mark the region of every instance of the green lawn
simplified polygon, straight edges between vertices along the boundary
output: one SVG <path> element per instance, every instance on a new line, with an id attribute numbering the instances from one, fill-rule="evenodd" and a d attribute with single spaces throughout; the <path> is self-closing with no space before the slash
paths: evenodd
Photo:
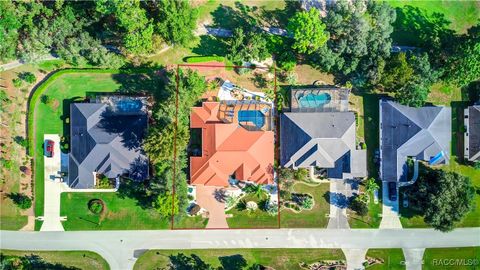
<path id="1" fill-rule="evenodd" d="M 369 210 L 367 215 L 363 216 L 358 215 L 353 211 L 347 208 L 348 218 L 349 224 L 351 228 L 378 228 L 380 224 L 381 220 L 380 214 L 382 213 L 381 195 L 379 191 L 379 200 L 377 204 L 374 203 L 374 198 L 373 194 L 369 194 L 370 200 L 368 206 Z M 360 190 L 364 193 L 364 186 L 360 184 Z"/>
<path id="2" fill-rule="evenodd" d="M 315 204 L 312 210 L 303 210 L 299 213 L 295 213 L 289 209 L 284 208 L 280 213 L 281 228 L 326 228 L 328 224 L 328 217 L 326 217 L 330 210 L 328 199 L 329 185 L 328 183 L 318 184 L 314 186 L 301 182 L 297 182 L 294 186 L 294 192 L 303 193 L 307 193 L 313 196 Z"/>
<path id="3" fill-rule="evenodd" d="M 153 209 L 143 209 L 138 205 L 136 200 L 129 198 L 122 198 L 116 193 L 103 193 L 98 192 L 94 193 L 62 193 L 61 200 L 61 216 L 67 216 L 67 221 L 63 222 L 64 230 L 116 230 L 135 229 L 139 230 L 146 229 L 166 229 L 170 227 L 170 220 L 163 217 Z M 88 202 L 92 199 L 99 199 L 103 200 L 106 206 L 106 210 L 102 214 L 98 215 L 91 213 L 88 208 Z"/>
<path id="4" fill-rule="evenodd" d="M 80 99 L 85 97 L 88 92 L 114 92 L 122 86 L 112 78 L 112 74 L 108 73 L 70 73 L 68 74 L 62 74 L 48 85 L 42 94 L 49 96 L 53 103 L 47 105 L 41 102 L 39 97 L 35 106 L 35 114 L 34 119 L 28 121 L 35 123 L 29 127 L 35 127 L 35 144 L 34 149 L 35 166 L 34 170 L 35 174 L 35 213 L 37 217 L 43 215 L 44 187 L 43 142 L 44 134 L 58 134 L 61 136 L 68 133 L 68 127 L 64 122 L 69 113 L 69 105 L 74 98 Z"/>
<path id="5" fill-rule="evenodd" d="M 405 259 L 402 249 L 398 248 L 399 249 L 369 249 L 366 256 L 383 260 L 385 262 L 382 264 L 376 264 L 371 266 L 366 269 L 371 270 L 402 270 L 407 268 L 404 263 Z"/>
<path id="6" fill-rule="evenodd" d="M 174 222 L 173 228 L 176 229 L 193 229 L 193 228 L 197 229 L 201 229 L 205 228 L 208 222 L 208 219 L 204 218 L 203 218 L 199 215 L 200 216 L 190 217 L 184 217 L 179 219 L 175 219 Z"/>
<path id="7" fill-rule="evenodd" d="M 88 251 L 27 251 L 5 250 L 0 250 L 3 255 L 20 257 L 25 256 L 30 257 L 30 256 L 38 262 L 40 259 L 43 263 L 41 268 L 34 268 L 37 269 L 65 269 L 66 267 L 74 269 L 90 270 L 91 269 L 106 270 L 110 269 L 109 265 L 101 256 L 96 253 Z M 64 267 L 61 267 L 55 264 L 59 264 Z M 34 258 L 38 256 L 40 258 Z"/>
<path id="8" fill-rule="evenodd" d="M 194 254 L 198 256 L 205 262 L 216 268 L 224 267 L 220 269 L 246 269 L 237 266 L 244 265 L 250 266 L 255 263 L 271 267 L 277 270 L 302 270 L 299 264 L 303 262 L 312 263 L 322 260 L 345 260 L 343 253 L 340 249 L 237 249 L 233 250 L 215 249 L 207 250 L 152 250 L 148 251 L 139 258 L 133 268 L 137 270 L 150 269 L 167 269 L 170 262 L 169 256 L 175 256 L 182 253 L 188 256 Z"/>
<path id="9" fill-rule="evenodd" d="M 225 213 L 228 215 L 232 215 L 232 217 L 227 217 L 227 221 L 229 228 L 279 228 L 278 219 L 278 215 L 270 215 L 264 211 L 258 209 L 252 212 L 245 210 L 240 210 L 235 207 Z M 267 197 L 263 197 L 260 199 L 256 197 L 252 194 L 248 194 L 241 200 L 245 200 L 245 202 L 254 201 L 258 204 L 261 200 Z"/>
<path id="10" fill-rule="evenodd" d="M 426 11 L 429 16 L 433 15 L 435 13 L 439 13 L 444 15 L 446 20 L 451 21 L 450 28 L 453 30 L 460 32 L 465 32 L 468 28 L 477 23 L 480 18 L 480 3 L 476 1 L 456 1 L 434 0 L 419 1 L 417 0 L 410 1 L 400 0 L 385 0 L 394 7 L 402 7 L 407 6 L 417 7 Z"/>
<path id="11" fill-rule="evenodd" d="M 433 269 L 431 270 L 452 269 L 459 270 L 476 269 L 480 269 L 480 247 L 466 247 L 462 248 L 426 248 L 423 259 L 424 263 L 423 268 L 425 270 Z"/>

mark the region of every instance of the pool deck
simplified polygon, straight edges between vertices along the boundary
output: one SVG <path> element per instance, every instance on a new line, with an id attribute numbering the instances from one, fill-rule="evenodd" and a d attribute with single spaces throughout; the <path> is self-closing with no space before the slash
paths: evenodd
<path id="1" fill-rule="evenodd" d="M 270 131 L 273 129 L 272 120 L 272 109 L 270 104 L 262 103 L 245 103 L 231 104 L 221 103 L 218 113 L 218 117 L 226 123 L 238 123 L 247 129 L 253 131 L 257 130 L 266 131 Z M 265 123 L 262 128 L 259 129 L 254 123 L 250 122 L 239 122 L 238 115 L 238 111 L 246 111 L 248 110 L 256 110 L 261 111 L 264 115 L 265 119 Z"/>
<path id="2" fill-rule="evenodd" d="M 341 111 L 348 111 L 348 98 L 349 90 L 342 88 L 314 88 L 310 89 L 296 89 L 292 90 L 291 95 L 291 111 L 294 112 L 319 112 L 326 111 L 324 112 Z M 318 95 L 327 94 L 330 96 L 330 100 L 326 103 L 318 102 L 318 106 L 305 107 L 301 105 L 299 100 L 300 96 L 305 96 L 310 94 L 313 95 Z M 311 101 L 311 103 L 315 103 L 315 101 Z"/>

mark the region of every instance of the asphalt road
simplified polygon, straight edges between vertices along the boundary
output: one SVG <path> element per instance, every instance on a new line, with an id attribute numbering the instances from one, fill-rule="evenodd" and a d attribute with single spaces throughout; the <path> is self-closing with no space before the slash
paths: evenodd
<path id="1" fill-rule="evenodd" d="M 402 248 L 415 249 L 437 247 L 451 247 L 480 246 L 480 228 L 461 228 L 449 233 L 443 233 L 430 229 L 292 229 L 238 230 L 181 230 L 133 231 L 93 231 L 57 232 L 0 231 L 0 248 L 5 249 L 28 250 L 88 250 L 96 252 L 105 258 L 113 269 L 132 269 L 137 256 L 147 249 L 211 249 L 215 248 L 226 249 L 251 248 L 332 248 L 355 249 L 382 248 Z"/>

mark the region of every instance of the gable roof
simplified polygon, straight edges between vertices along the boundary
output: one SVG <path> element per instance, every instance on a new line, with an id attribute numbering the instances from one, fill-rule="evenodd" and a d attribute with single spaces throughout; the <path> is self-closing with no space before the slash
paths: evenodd
<path id="1" fill-rule="evenodd" d="M 236 179 L 249 181 L 261 184 L 273 184 L 274 137 L 273 131 L 249 131 L 241 126 L 237 123 L 225 123 L 219 120 L 216 115 L 218 111 L 219 102 L 204 102 L 201 107 L 192 107 L 190 128 L 202 128 L 202 157 L 190 157 L 190 184 L 200 184 L 212 186 L 227 186 L 230 175 L 235 174 Z"/>
<path id="2" fill-rule="evenodd" d="M 467 108 L 468 112 L 468 118 L 467 122 L 468 126 L 468 146 L 467 144 L 468 149 L 466 152 L 466 157 L 471 161 L 480 160 L 480 105 L 476 105 L 474 106 L 470 106 Z"/>
<path id="3" fill-rule="evenodd" d="M 355 117 L 353 112 L 309 112 L 301 113 L 291 112 L 281 114 L 280 119 L 280 140 L 281 150 L 280 161 L 282 166 L 287 167 L 297 167 L 306 168 L 312 166 L 317 166 L 323 168 L 331 168 L 333 173 L 335 171 L 336 178 L 340 178 L 343 172 L 351 172 L 350 168 L 345 171 L 343 160 L 346 160 L 349 165 L 355 165 L 355 173 L 359 176 L 366 174 L 366 162 L 363 171 L 361 163 L 365 159 L 360 157 L 366 153 L 352 153 L 359 150 L 355 150 Z M 351 162 L 352 158 L 359 158 L 359 163 Z"/>
<path id="4" fill-rule="evenodd" d="M 448 107 L 438 107 L 432 106 L 428 107 L 416 108 L 408 107 L 392 101 L 380 100 L 380 121 L 381 125 L 380 136 L 381 158 L 381 176 L 383 181 L 407 181 L 406 176 L 406 165 L 407 157 L 415 157 L 420 160 L 428 161 L 435 156 L 440 155 L 440 160 L 436 164 L 449 162 L 450 154 L 451 128 L 451 109 Z"/>
<path id="5" fill-rule="evenodd" d="M 71 151 L 69 155 L 69 172 L 68 183 L 71 188 L 94 188 L 94 172 L 105 175 L 110 178 L 114 178 L 120 175 L 127 174 L 134 180 L 144 180 L 148 174 L 148 160 L 141 148 L 141 142 L 145 136 L 147 125 L 147 117 L 145 113 L 119 115 L 110 111 L 108 105 L 101 103 L 73 103 L 70 107 L 70 111 L 71 125 L 70 129 L 71 143 Z"/>

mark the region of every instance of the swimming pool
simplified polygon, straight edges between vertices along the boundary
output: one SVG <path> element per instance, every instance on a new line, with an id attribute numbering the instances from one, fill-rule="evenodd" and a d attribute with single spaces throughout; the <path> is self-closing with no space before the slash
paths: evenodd
<path id="1" fill-rule="evenodd" d="M 308 108 L 314 108 L 323 106 L 331 101 L 331 95 L 327 93 L 323 93 L 317 94 L 310 93 L 306 95 L 298 95 L 297 97 L 299 105 L 299 107 Z"/>
<path id="2" fill-rule="evenodd" d="M 141 110 L 143 106 L 143 104 L 141 100 L 128 99 L 124 99 L 116 102 L 115 105 L 118 111 L 121 112 L 137 112 Z"/>
<path id="3" fill-rule="evenodd" d="M 265 122 L 265 116 L 261 111 L 257 110 L 242 110 L 238 111 L 238 121 L 241 122 L 252 122 L 256 127 L 261 128 L 264 126 Z"/>

